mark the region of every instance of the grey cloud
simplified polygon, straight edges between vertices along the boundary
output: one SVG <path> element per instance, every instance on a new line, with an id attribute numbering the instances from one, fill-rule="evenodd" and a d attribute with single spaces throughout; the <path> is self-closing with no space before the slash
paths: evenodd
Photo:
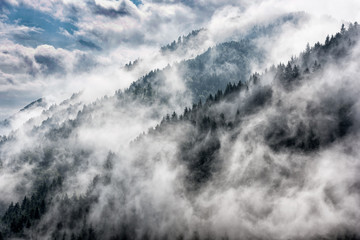
<path id="1" fill-rule="evenodd" d="M 73 71 L 78 73 L 89 72 L 96 68 L 96 67 L 101 64 L 92 56 L 85 53 L 79 53 L 76 58 L 77 58 L 76 64 L 75 62 L 74 65 L 74 69 Z"/>
<path id="2" fill-rule="evenodd" d="M 54 107 L 54 111 L 45 112 L 42 120 L 49 114 L 65 121 L 60 124 L 50 119 L 42 122 L 30 138 L 50 140 L 42 143 L 47 146 L 32 156 L 43 160 L 46 152 L 48 157 L 39 166 L 38 171 L 60 171 L 67 176 L 59 198 L 41 221 L 37 230 L 44 229 L 49 230 L 41 236 L 46 238 L 50 232 L 56 233 L 56 226 L 71 226 L 81 230 L 82 221 L 71 222 L 71 220 L 86 218 L 89 223 L 103 230 L 102 238 L 110 238 L 117 235 L 155 238 L 179 236 L 188 239 L 196 237 L 201 239 L 211 237 L 217 239 L 224 237 L 232 239 L 243 238 L 247 239 L 260 238 L 278 239 L 283 237 L 288 238 L 326 236 L 332 231 L 341 232 L 342 227 L 355 231 L 358 224 L 354 221 L 347 221 L 354 212 L 353 201 L 357 199 L 357 195 L 347 195 L 339 199 L 339 193 L 346 191 L 351 183 L 356 183 L 358 178 L 350 169 L 358 167 L 358 161 L 350 161 L 345 152 L 336 150 L 342 143 L 336 144 L 313 155 L 283 151 L 271 151 L 262 138 L 272 112 L 284 114 L 283 110 L 276 107 L 285 94 L 289 108 L 299 106 L 298 112 L 306 114 L 298 103 L 311 101 L 313 96 L 322 95 L 321 90 L 327 83 L 328 78 L 319 76 L 289 93 L 279 85 L 253 87 L 233 96 L 233 101 L 221 101 L 213 106 L 209 112 L 221 122 L 236 119 L 236 109 L 258 107 L 253 111 L 245 111 L 241 123 L 235 128 L 201 135 L 192 123 L 164 125 L 163 133 L 146 136 L 143 141 L 131 146 L 127 145 L 130 137 L 157 120 L 149 118 L 159 105 L 153 108 L 132 102 L 128 105 L 121 105 L 115 97 L 105 98 L 83 108 L 76 114 L 79 107 L 72 104 Z M 86 208 L 89 215 L 73 214 L 69 206 Z M 269 88 L 275 90 L 263 101 L 257 101 L 259 93 L 267 93 Z M 345 175 L 337 174 L 336 182 L 331 174 L 338 167 L 347 170 Z M 68 199 L 62 195 L 65 191 L 71 196 L 73 192 L 85 195 Z M 178 150 L 180 145 L 190 148 L 189 156 Z M 325 102 L 323 107 L 325 115 L 332 105 Z M 207 146 L 216 147 L 208 158 Z M 343 86 L 332 83 L 330 88 L 335 90 Z M 8 142 L 3 149 L 11 149 L 12 144 Z M 189 188 L 186 183 L 193 187 L 196 182 L 200 185 L 195 188 Z M 115 152 L 113 157 L 108 153 L 110 149 Z M 70 117 L 70 112 L 75 112 L 76 117 Z M 334 81 L 343 78 L 338 75 Z M 338 161 L 332 156 L 341 157 Z M 223 120 L 220 113 L 225 113 Z M 21 165 L 22 158 L 17 158 Z M 201 181 L 206 175 L 206 181 Z M 355 85 L 348 88 L 359 87 Z M 61 220 L 61 225 L 56 224 Z"/>
<path id="3" fill-rule="evenodd" d="M 91 49 L 98 50 L 98 51 L 102 50 L 100 47 L 93 43 L 93 42 L 80 39 L 78 42 L 83 46 L 84 46 Z"/>
<path id="4" fill-rule="evenodd" d="M 10 74 L 14 74 L 25 73 L 34 76 L 38 71 L 32 58 L 31 55 L 21 51 L 22 50 L 14 50 L 16 51 L 8 50 L 2 52 L 1 56 L 2 60 L 3 60 L 1 65 L 0 63 L 0 69 L 4 72 Z M 14 62 L 18 62 L 15 65 Z"/>
<path id="5" fill-rule="evenodd" d="M 4 110 L 1 115 L 1 118 L 9 117 L 18 111 L 22 107 L 36 99 L 44 96 L 44 86 L 42 81 L 47 78 L 46 82 L 50 85 L 54 84 L 58 84 L 62 86 L 66 85 L 65 78 L 70 75 L 74 75 L 81 74 L 85 72 L 90 72 L 99 65 L 98 59 L 89 52 L 85 52 L 77 50 L 72 52 L 62 49 L 56 49 L 50 46 L 43 45 L 36 48 L 26 47 L 8 41 L 4 41 L 0 48 L 0 86 L 2 94 L 0 95 L 1 102 L 5 104 L 0 107 Z M 13 109 L 11 111 L 5 110 L 9 108 Z M 9 101 L 12 101 L 11 105 Z"/>
<path id="6" fill-rule="evenodd" d="M 294 89 L 290 92 L 277 83 L 261 86 L 251 86 L 250 90 L 233 95 L 231 101 L 222 101 L 210 108 L 209 115 L 225 126 L 216 133 L 198 134 L 198 129 L 191 123 L 169 125 L 164 127 L 164 134 L 147 135 L 140 143 L 127 144 L 139 134 L 160 121 L 161 116 L 174 110 L 178 112 L 191 103 L 187 96 L 179 101 L 174 95 L 183 88 L 183 80 L 176 71 L 167 71 L 165 87 L 161 91 L 167 92 L 172 99 L 170 106 L 156 103 L 153 107 L 135 102 L 126 103 L 120 101 L 117 96 L 105 97 L 84 105 L 79 98 L 70 99 L 39 114 L 14 133 L 14 139 L 1 145 L 1 162 L 6 170 L 16 166 L 17 170 L 2 182 L 17 179 L 13 185 L 1 188 L 8 198 L 2 199 L 7 202 L 19 198 L 19 194 L 10 195 L 16 187 L 26 180 L 29 184 L 36 180 L 31 173 L 42 173 L 50 177 L 60 173 L 66 176 L 62 190 L 55 193 L 53 205 L 40 222 L 37 233 L 46 239 L 60 227 L 74 224 L 71 220 L 75 214 L 69 206 L 86 211 L 79 219 L 85 219 L 94 226 L 104 230 L 102 238 L 110 238 L 118 232 L 135 236 L 152 238 L 171 237 L 171 233 L 187 239 L 193 238 L 220 237 L 252 239 L 257 238 L 316 238 L 318 233 L 323 236 L 349 229 L 356 232 L 359 226 L 358 191 L 357 126 L 350 126 L 345 134 L 340 130 L 344 124 L 338 115 L 342 106 L 351 103 L 342 114 L 348 115 L 351 122 L 358 122 L 358 84 L 346 85 L 343 81 L 347 74 L 356 77 L 356 72 L 348 65 L 340 69 L 330 65 L 324 72 Z M 33 51 L 34 64 L 46 75 L 48 69 L 74 71 L 72 64 L 80 62 L 84 65 L 91 63 L 91 56 L 52 48 L 44 47 Z M 304 151 L 301 141 L 293 143 L 292 137 L 297 135 L 297 129 L 314 128 L 321 141 L 316 153 Z M 147 31 L 144 38 L 157 43 L 165 38 L 152 38 Z M 300 122 L 312 117 L 316 120 L 303 128 Z M 298 139 L 313 140 L 313 136 L 300 135 Z M 287 25 L 281 31 L 284 37 L 290 32 Z M 74 193 L 83 196 L 66 199 L 65 192 L 70 196 Z M 338 97 L 341 101 L 326 97 L 329 92 Z M 171 25 L 163 24 L 159 36 Z M 75 229 L 81 229 L 84 221 L 78 221 Z M 191 22 L 192 18 L 180 17 L 175 24 L 187 19 Z M 358 62 L 351 59 L 346 63 L 354 64 L 358 69 Z M 169 18 L 159 15 L 154 18 L 163 21 Z M 232 130 L 230 122 L 241 122 Z M 24 167 L 24 162 L 31 162 L 29 169 Z M 208 146 L 212 146 L 215 151 L 208 153 Z M 25 188 L 22 193 L 31 194 L 30 190 Z M 190 149 L 182 155 L 178 147 L 183 150 Z M 177 29 L 168 36 L 179 34 Z M 224 67 L 227 72 L 232 65 Z M 106 70 L 98 72 L 105 75 Z"/>
<path id="7" fill-rule="evenodd" d="M 82 69 L 82 64 L 88 65 L 89 61 L 85 62 L 84 59 L 92 59 L 92 62 L 97 62 L 90 55 L 92 54 L 79 51 L 73 51 L 73 52 L 62 49 L 55 49 L 54 47 L 47 45 L 42 45 L 36 48 L 32 48 L 14 44 L 11 42 L 4 42 L 2 46 L 3 51 L 0 54 L 0 56 L 3 60 L 1 65 L 0 63 L 0 68 L 3 72 L 14 76 L 14 78 L 22 74 L 28 74 L 28 78 L 44 75 L 61 74 L 65 74 Z M 93 67 L 96 64 L 92 64 Z M 75 70 L 75 65 L 77 66 Z"/>
<path id="8" fill-rule="evenodd" d="M 61 62 L 62 61 L 57 58 L 52 56 L 46 55 L 36 54 L 34 57 L 36 62 L 41 65 L 41 68 L 40 68 L 43 73 L 48 74 L 65 73 L 65 69 L 64 66 L 62 66 Z"/>
<path id="9" fill-rule="evenodd" d="M 88 3 L 90 7 L 95 14 L 102 15 L 107 16 L 105 17 L 115 18 L 128 15 L 131 15 L 131 8 L 129 11 L 128 7 L 129 8 L 126 1 L 122 1 L 121 4 L 119 4 L 118 8 L 107 8 L 100 5 L 96 4 L 96 2 L 90 2 Z"/>

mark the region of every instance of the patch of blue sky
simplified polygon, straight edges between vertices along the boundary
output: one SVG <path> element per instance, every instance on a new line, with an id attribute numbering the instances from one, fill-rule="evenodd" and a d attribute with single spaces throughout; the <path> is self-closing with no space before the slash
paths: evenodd
<path id="1" fill-rule="evenodd" d="M 67 49 L 72 49 L 76 47 L 76 40 L 72 36 L 74 32 L 78 30 L 74 23 L 68 22 L 64 22 L 57 19 L 48 14 L 35 9 L 22 6 L 17 7 L 11 6 L 7 6 L 6 13 L 7 19 L 4 21 L 10 24 L 25 25 L 23 26 L 31 27 L 36 29 L 36 31 L 31 31 L 26 34 L 13 34 L 13 40 L 18 43 L 23 45 L 28 46 L 36 47 L 40 45 L 46 44 Z"/>
<path id="2" fill-rule="evenodd" d="M 138 5 L 142 4 L 142 1 L 140 0 L 131 0 L 136 6 L 140 6 Z"/>

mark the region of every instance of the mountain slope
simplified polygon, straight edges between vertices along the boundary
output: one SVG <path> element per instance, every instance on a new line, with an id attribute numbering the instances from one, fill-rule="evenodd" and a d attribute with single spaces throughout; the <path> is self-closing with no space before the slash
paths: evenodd
<path id="1" fill-rule="evenodd" d="M 27 191 L 27 197 L 17 196 L 9 199 L 19 199 L 4 210 L 1 231 L 4 237 L 56 239 L 224 239 L 357 239 L 359 235 L 359 179 L 357 171 L 360 167 L 358 146 L 359 86 L 354 73 L 358 67 L 358 46 L 360 27 L 356 24 L 328 39 L 324 45 L 318 43 L 287 63 L 275 66 L 261 74 L 255 73 L 248 80 L 239 76 L 244 70 L 231 71 L 223 65 L 233 64 L 239 67 L 246 55 L 247 41 L 220 44 L 197 58 L 177 64 L 177 70 L 192 79 L 186 83 L 200 101 L 183 111 L 167 115 L 158 125 L 128 144 L 146 127 L 156 126 L 158 117 L 172 109 L 167 103 L 181 100 L 181 86 L 168 93 L 164 84 L 171 68 L 152 72 L 135 83 L 127 90 L 110 97 L 106 97 L 84 107 L 75 101 L 68 107 L 54 106 L 52 115 L 38 126 L 19 131 L 0 144 L 2 176 L 17 176 L 20 194 Z M 65 121 L 59 122 L 61 114 L 68 116 Z M 204 80 L 209 86 L 203 87 Z"/>

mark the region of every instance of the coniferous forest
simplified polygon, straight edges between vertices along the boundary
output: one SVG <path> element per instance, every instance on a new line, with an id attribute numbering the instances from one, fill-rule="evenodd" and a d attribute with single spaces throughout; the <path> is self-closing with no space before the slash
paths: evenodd
<path id="1" fill-rule="evenodd" d="M 277 3 L 284 2 L 263 0 L 258 4 L 233 1 L 122 1 L 6 1 L 0 4 L 0 59 L 0 107 L 2 120 L 0 124 L 0 239 L 55 239 L 59 240 L 106 239 L 320 239 L 352 240 L 360 239 L 360 99 L 360 84 L 358 80 L 360 65 L 360 27 L 349 10 L 359 7 L 354 0 L 336 5 L 345 15 L 333 15 L 324 6 L 322 18 L 316 18 L 309 9 L 316 8 L 306 1 L 296 6 L 298 11 L 279 10 Z M 349 21 L 338 21 L 338 17 L 349 17 Z M 274 13 L 268 13 L 268 7 L 274 7 Z"/>

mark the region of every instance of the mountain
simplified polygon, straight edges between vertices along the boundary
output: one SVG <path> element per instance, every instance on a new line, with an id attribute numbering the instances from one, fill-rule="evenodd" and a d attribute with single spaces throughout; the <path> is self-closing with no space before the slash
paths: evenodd
<path id="1" fill-rule="evenodd" d="M 112 96 L 105 96 L 90 104 L 84 104 L 79 93 L 58 105 L 54 105 L 0 142 L 1 180 L 9 182 L 9 186 L 0 191 L 8 199 L 0 204 L 1 219 L 0 238 L 51 239 L 359 239 L 359 163 L 358 101 L 359 86 L 356 76 L 360 27 L 355 23 L 326 39 L 324 44 L 317 43 L 286 63 L 271 67 L 262 73 L 250 73 L 252 61 L 261 61 L 261 51 L 248 39 L 219 44 L 196 57 L 150 73 L 141 78 L 124 91 L 118 91 Z M 185 97 L 192 94 L 193 104 Z"/>
<path id="2" fill-rule="evenodd" d="M 279 16 L 265 25 L 257 25 L 246 31 L 236 34 L 236 37 L 224 37 L 224 42 L 218 44 L 210 47 L 209 42 L 212 43 L 211 34 L 207 29 L 194 30 L 185 36 L 180 36 L 177 41 L 171 43 L 160 48 L 160 55 L 154 57 L 153 61 L 162 61 L 165 59 L 173 63 L 164 69 L 150 71 L 133 84 L 137 92 L 145 91 L 148 87 L 147 80 L 148 77 L 154 78 L 151 83 L 157 86 L 151 91 L 156 91 L 158 96 L 164 100 L 169 98 L 169 93 L 168 88 L 175 88 L 179 97 L 173 101 L 177 102 L 185 96 L 187 100 L 194 101 L 203 100 L 210 94 L 214 94 L 219 89 L 224 90 L 228 82 L 246 81 L 251 72 L 251 68 L 255 65 L 261 66 L 265 57 L 263 49 L 259 48 L 256 41 L 264 37 L 269 37 L 278 34 L 281 27 L 287 24 L 296 26 L 300 20 L 307 16 L 303 13 L 291 13 Z M 42 110 L 46 110 L 52 103 L 48 103 L 38 107 L 38 111 L 31 111 L 35 114 L 23 114 L 19 114 L 3 121 L 0 134 L 7 135 L 10 131 L 18 129 L 25 122 L 40 115 Z M 124 65 L 123 69 L 129 72 L 140 72 L 134 74 L 140 77 L 142 72 L 147 72 L 148 68 L 141 58 Z M 176 82 L 164 81 L 164 78 L 175 78 Z M 186 104 L 190 103 L 182 103 L 181 108 Z M 16 124 L 9 124 L 9 122 L 16 122 Z M 158 72 L 153 75 L 152 72 Z M 32 106 L 32 102 L 28 105 Z"/>
<path id="3" fill-rule="evenodd" d="M 26 122 L 30 119 L 37 116 L 41 114 L 41 112 L 47 109 L 48 105 L 47 101 L 43 98 L 41 98 L 34 101 L 27 105 L 18 112 L 12 116 L 0 122 L 0 134 L 3 135 L 8 135 L 11 131 L 16 129 L 20 127 Z"/>
<path id="4" fill-rule="evenodd" d="M 233 41 L 220 44 L 212 48 L 192 59 L 186 60 L 172 66 L 169 66 L 162 70 L 156 70 L 151 72 L 132 84 L 129 89 L 136 95 L 150 94 L 159 98 L 163 101 L 167 101 L 169 92 L 167 88 L 170 84 L 179 88 L 174 90 L 180 93 L 185 94 L 196 102 L 200 99 L 204 100 L 209 94 L 213 94 L 218 90 L 224 90 L 227 84 L 231 82 L 246 81 L 251 69 L 252 64 L 261 62 L 262 55 L 260 50 L 249 40 L 245 40 L 238 42 Z M 176 82 L 167 82 L 166 79 L 170 76 L 176 76 L 175 80 L 181 78 Z M 180 87 L 178 82 L 185 83 L 185 87 L 180 85 Z M 185 89 L 189 91 L 182 92 Z"/>
<path id="5" fill-rule="evenodd" d="M 39 98 L 41 99 L 36 99 L 38 100 L 34 101 L 27 105 L 19 111 L 24 111 L 38 107 L 46 107 L 47 104 L 45 103 L 43 98 Z"/>
<path id="6" fill-rule="evenodd" d="M 201 34 L 206 30 L 202 29 L 198 29 L 200 30 L 193 30 L 192 32 L 185 36 L 180 36 L 177 41 L 174 40 L 173 42 L 165 46 L 162 46 L 160 50 L 161 50 L 161 53 L 165 55 L 166 54 L 170 52 L 180 51 L 185 53 L 190 49 L 197 46 L 197 45 L 199 34 Z"/>
<path id="7" fill-rule="evenodd" d="M 219 90 L 224 91 L 228 83 L 235 83 L 239 81 L 247 81 L 252 70 L 253 66 L 262 66 L 266 57 L 262 48 L 256 43 L 263 37 L 269 37 L 277 35 L 281 26 L 288 24 L 296 26 L 300 20 L 307 16 L 303 13 L 289 13 L 276 18 L 265 25 L 256 25 L 249 30 L 230 38 L 224 38 L 224 42 L 216 44 L 214 47 L 207 47 L 202 51 L 201 48 L 205 47 L 210 38 L 210 34 L 207 29 L 203 29 L 195 30 L 185 36 L 180 36 L 177 41 L 161 47 L 160 52 L 165 57 L 170 57 L 174 55 L 182 57 L 189 55 L 188 59 L 177 62 L 161 70 L 157 69 L 150 72 L 131 85 L 129 88 L 137 94 L 151 94 L 146 90 L 151 88 L 152 94 L 166 102 L 169 94 L 168 88 L 174 88 L 180 95 L 179 99 L 183 99 L 183 95 L 195 102 L 200 100 L 204 101 L 209 94 L 214 94 Z M 141 63 L 141 60 L 136 60 L 125 65 L 125 68 L 131 71 Z M 187 53 L 193 51 L 201 53 L 194 57 Z M 173 82 L 166 82 L 166 79 L 173 77 Z"/>
<path id="8" fill-rule="evenodd" d="M 269 37 L 278 35 L 282 26 L 287 25 L 291 25 L 298 26 L 300 21 L 306 19 L 307 15 L 303 12 L 292 12 L 294 13 L 283 14 L 279 16 L 274 19 L 262 24 L 257 24 L 253 26 L 249 29 L 240 29 L 236 32 L 230 35 L 218 36 L 213 36 L 209 29 L 202 28 L 197 30 L 194 30 L 185 36 L 179 36 L 177 40 L 175 40 L 168 44 L 161 47 L 160 51 L 163 56 L 170 56 L 174 55 L 181 56 L 190 56 L 191 59 L 194 53 L 200 51 L 204 48 L 207 49 L 206 43 L 214 41 L 213 37 L 214 38 L 219 39 L 221 43 L 224 42 L 238 41 L 245 40 L 252 41 L 260 39 L 265 36 Z"/>

